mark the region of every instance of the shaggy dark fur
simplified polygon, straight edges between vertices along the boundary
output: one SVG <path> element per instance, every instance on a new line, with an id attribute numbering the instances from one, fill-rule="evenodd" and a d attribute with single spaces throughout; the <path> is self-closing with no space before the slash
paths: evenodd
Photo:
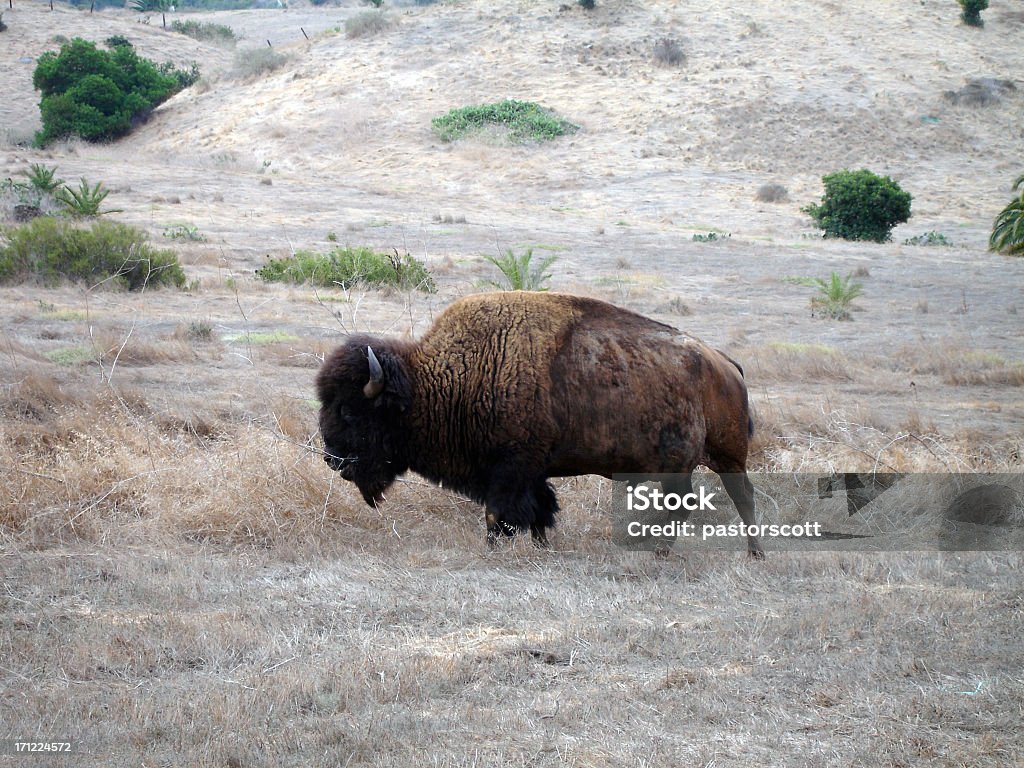
<path id="1" fill-rule="evenodd" d="M 745 474 L 751 423 L 745 385 L 738 364 L 690 335 L 605 302 L 565 294 L 508 292 L 470 296 L 450 305 L 418 343 L 354 334 L 327 358 L 315 381 L 321 405 L 320 423 L 329 465 L 357 485 L 368 505 L 378 504 L 394 479 L 409 469 L 485 505 L 489 538 L 528 528 L 542 544 L 559 508 L 549 477 L 617 473 L 689 473 L 700 463 L 719 473 L 744 522 L 753 523 L 753 489 Z M 370 378 L 369 346 L 384 372 L 378 394 L 369 398 L 364 390 Z M 748 538 L 749 554 L 761 556 L 759 541 Z"/>

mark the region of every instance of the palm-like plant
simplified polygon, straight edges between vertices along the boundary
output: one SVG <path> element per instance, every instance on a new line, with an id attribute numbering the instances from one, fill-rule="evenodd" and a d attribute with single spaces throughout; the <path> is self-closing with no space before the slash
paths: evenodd
<path id="1" fill-rule="evenodd" d="M 1011 255 L 1024 255 L 1024 174 L 1014 181 L 1013 190 L 1019 190 L 1019 195 L 1015 198 L 999 213 L 994 221 L 993 228 L 989 241 L 990 250 L 1001 252 Z"/>
<path id="2" fill-rule="evenodd" d="M 31 185 L 36 189 L 43 193 L 51 194 L 64 184 L 64 180 L 56 178 L 56 167 L 49 168 L 40 163 L 35 163 L 30 165 L 30 169 L 26 174 Z"/>
<path id="3" fill-rule="evenodd" d="M 166 17 L 166 13 L 172 6 L 172 0 L 134 0 L 131 5 L 132 10 L 143 13 L 160 11 L 162 18 L 162 25 L 165 30 L 167 28 Z"/>
<path id="4" fill-rule="evenodd" d="M 100 206 L 110 192 L 99 181 L 92 188 L 85 178 L 81 178 L 78 190 L 65 186 L 54 195 L 69 211 L 75 217 L 91 217 L 103 214 L 116 212 L 120 209 L 108 209 L 100 212 Z"/>
<path id="5" fill-rule="evenodd" d="M 536 264 L 531 265 L 533 251 L 531 247 L 518 256 L 510 249 L 501 257 L 484 256 L 484 258 L 498 268 L 504 278 L 502 282 L 494 281 L 485 281 L 490 285 L 494 286 L 502 290 L 523 291 L 544 291 L 548 290 L 544 285 L 551 277 L 551 273 L 546 271 L 556 261 L 557 257 L 552 255 L 546 257 Z"/>
<path id="6" fill-rule="evenodd" d="M 853 300 L 863 293 L 863 285 L 852 281 L 852 275 L 841 278 L 838 273 L 832 272 L 828 280 L 821 278 L 813 278 L 813 283 L 819 290 L 820 295 L 811 298 L 811 308 L 827 317 L 840 320 L 851 319 L 849 308 Z"/>

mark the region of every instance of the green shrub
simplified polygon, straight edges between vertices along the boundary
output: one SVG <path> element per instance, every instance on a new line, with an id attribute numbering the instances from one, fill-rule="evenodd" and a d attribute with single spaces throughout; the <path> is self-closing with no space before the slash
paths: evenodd
<path id="1" fill-rule="evenodd" d="M 62 45 L 59 53 L 47 52 L 40 55 L 33 77 L 33 86 L 42 93 L 40 107 L 43 129 L 36 134 L 36 144 L 41 146 L 59 138 L 78 136 L 90 141 L 110 140 L 128 133 L 136 122 L 144 118 L 159 104 L 181 89 L 198 70 L 193 64 L 193 73 L 182 73 L 169 64 L 159 68 L 151 62 L 138 56 L 131 46 L 119 45 L 108 51 L 98 49 L 94 43 L 78 38 Z"/>
<path id="2" fill-rule="evenodd" d="M 716 232 L 713 231 L 706 234 L 695 233 L 692 237 L 693 242 L 715 242 L 724 239 Z M 727 238 L 731 237 L 731 233 L 725 233 L 724 238 Z"/>
<path id="3" fill-rule="evenodd" d="M 904 245 L 921 246 L 938 246 L 949 247 L 953 245 L 948 238 L 943 234 L 936 231 L 929 231 L 923 234 L 915 236 L 904 240 Z"/>
<path id="4" fill-rule="evenodd" d="M 19 227 L 11 227 L 0 230 L 0 283 L 16 283 L 37 281 L 50 287 L 66 280 L 99 283 L 108 281 L 131 290 L 169 285 L 184 287 L 186 277 L 173 251 L 155 249 L 147 244 L 147 237 L 143 231 L 120 223 L 97 221 L 89 228 L 79 228 L 70 222 L 49 217 L 41 217 Z"/>
<path id="5" fill-rule="evenodd" d="M 1001 252 L 1011 255 L 1024 255 L 1024 174 L 1014 181 L 1013 190 L 1019 190 L 1019 195 L 1008 203 L 995 219 L 989 241 L 989 248 L 994 251 Z"/>
<path id="6" fill-rule="evenodd" d="M 271 259 L 268 264 L 255 271 L 258 277 L 267 282 L 286 282 L 347 289 L 357 285 L 376 287 L 392 286 L 405 290 L 419 290 L 430 293 L 436 290 L 434 282 L 424 264 L 407 253 L 403 255 L 378 253 L 368 248 L 345 248 L 335 248 L 326 255 L 299 250 L 294 256 L 282 259 Z"/>
<path id="7" fill-rule="evenodd" d="M 115 35 L 110 37 L 109 37 L 104 41 L 106 46 L 111 49 L 124 46 L 131 48 L 135 48 L 128 38 L 122 35 Z"/>
<path id="8" fill-rule="evenodd" d="M 959 0 L 962 9 L 960 17 L 964 23 L 971 26 L 980 27 L 984 25 L 979 12 L 988 8 L 988 0 Z"/>
<path id="9" fill-rule="evenodd" d="M 890 240 L 892 228 L 898 224 L 907 221 L 911 213 L 911 195 L 903 190 L 891 178 L 878 176 L 867 170 L 863 169 L 858 171 L 843 170 L 824 176 L 825 194 L 820 205 L 812 204 L 800 209 L 811 216 L 827 237 L 884 242 Z"/>
<path id="10" fill-rule="evenodd" d="M 521 143 L 532 140 L 547 140 L 578 131 L 578 126 L 556 116 L 535 103 L 512 100 L 505 100 L 501 102 L 453 109 L 448 114 L 432 119 L 432 128 L 442 141 L 449 142 L 479 131 L 490 125 L 501 126 L 507 129 L 510 141 Z"/>
<path id="11" fill-rule="evenodd" d="M 178 33 L 183 34 L 197 40 L 223 45 L 235 45 L 237 38 L 232 28 L 226 25 L 208 22 L 198 22 L 194 20 L 182 21 L 176 20 L 171 22 L 171 30 Z"/>
<path id="12" fill-rule="evenodd" d="M 531 266 L 533 251 L 529 248 L 518 256 L 510 249 L 501 257 L 484 256 L 486 260 L 498 268 L 505 281 L 486 281 L 490 285 L 508 291 L 544 291 L 549 290 L 545 286 L 552 276 L 547 270 L 555 262 L 557 257 L 553 255 L 548 256 L 536 264 Z"/>
<path id="13" fill-rule="evenodd" d="M 177 224 L 166 227 L 163 232 L 163 237 L 175 240 L 182 240 L 196 242 L 207 242 L 207 237 L 200 232 L 197 226 L 185 224 Z"/>

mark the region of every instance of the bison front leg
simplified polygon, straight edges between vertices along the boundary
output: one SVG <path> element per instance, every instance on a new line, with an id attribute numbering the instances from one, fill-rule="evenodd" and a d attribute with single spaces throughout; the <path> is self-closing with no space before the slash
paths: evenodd
<path id="1" fill-rule="evenodd" d="M 515 472 L 497 473 L 486 500 L 487 541 L 490 548 L 495 548 L 500 537 L 514 535 L 529 528 L 535 545 L 539 547 L 548 547 L 546 531 L 553 526 L 558 507 L 556 495 L 544 477 L 524 482 L 523 475 Z"/>
<path id="2" fill-rule="evenodd" d="M 676 494 L 681 498 L 685 498 L 693 492 L 691 473 L 679 473 L 662 480 L 662 489 L 665 494 Z M 669 555 L 677 537 L 665 535 L 654 540 L 654 552 L 657 557 L 665 557 Z M 683 523 L 690 517 L 690 512 L 681 507 L 678 511 L 665 513 L 664 519 L 657 522 L 667 525 L 673 522 Z"/>

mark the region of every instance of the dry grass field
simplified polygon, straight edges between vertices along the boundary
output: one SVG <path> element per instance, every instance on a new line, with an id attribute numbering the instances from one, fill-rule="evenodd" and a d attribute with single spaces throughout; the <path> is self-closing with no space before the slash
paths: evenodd
<path id="1" fill-rule="evenodd" d="M 955 0 L 692 4 L 606 0 L 587 13 L 574 3 L 461 1 L 388 7 L 379 32 L 349 37 L 345 26 L 366 4 L 188 15 L 232 26 L 241 37 L 234 48 L 196 42 L 129 11 L 51 10 L 42 0 L 15 0 L 0 38 L 0 178 L 20 178 L 33 162 L 109 187 L 110 218 L 145 228 L 154 244 L 177 251 L 190 287 L 127 293 L 86 285 L 0 286 L 0 739 L 72 741 L 75 756 L 0 756 L 0 765 L 293 766 L 1005 766 L 1024 765 L 1024 597 L 1021 552 L 772 552 L 758 564 L 735 552 L 681 552 L 662 559 L 612 544 L 609 482 L 591 477 L 555 481 L 562 509 L 550 552 L 520 542 L 488 552 L 480 507 L 410 476 L 374 511 L 318 457 L 313 376 L 324 355 L 350 330 L 419 335 L 445 305 L 496 276 L 483 257 L 515 249 L 557 255 L 550 287 L 605 298 L 692 332 L 744 363 L 758 424 L 751 466 L 758 471 L 1020 472 L 1024 411 L 1024 261 L 986 252 L 987 233 L 1021 169 L 1024 16 L 1009 0 L 992 0 L 983 30 L 961 25 Z M 159 108 L 147 123 L 115 144 L 26 145 L 39 124 L 33 61 L 61 36 L 98 40 L 125 34 L 146 58 L 200 66 L 204 79 Z M 338 245 L 406 251 L 427 263 L 439 288 L 435 294 L 264 284 L 253 273 L 271 258 Z M 890 175 L 914 196 L 912 217 L 883 245 L 821 239 L 800 207 L 821 199 L 821 176 L 847 166 Z M 499 134 L 441 144 L 429 121 L 453 108 L 506 98 L 538 101 L 581 126 L 576 134 L 543 144 L 512 145 Z M 812 316 L 807 278 L 852 274 L 865 287 L 848 322 Z M 978 106 L 943 96 L 980 77 L 1018 80 L 998 101 Z M 288 60 L 268 73 L 251 64 L 269 42 Z M 654 54 L 664 40 L 676 41 L 686 59 L 666 66 Z M 757 202 L 764 184 L 784 185 L 788 200 Z M 945 235 L 948 248 L 904 243 L 931 231 Z M 163 233 L 180 224 L 206 239 L 173 241 Z"/>

